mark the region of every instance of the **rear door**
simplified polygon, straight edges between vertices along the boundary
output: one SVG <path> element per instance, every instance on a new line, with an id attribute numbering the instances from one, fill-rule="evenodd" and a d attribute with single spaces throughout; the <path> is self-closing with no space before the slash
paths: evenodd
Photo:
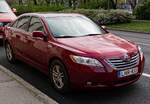
<path id="1" fill-rule="evenodd" d="M 27 54 L 26 51 L 28 47 L 27 42 L 27 36 L 30 34 L 27 32 L 29 24 L 30 16 L 23 16 L 17 20 L 13 27 L 14 27 L 12 30 L 12 38 L 14 45 L 13 45 L 15 48 L 18 54 L 24 56 L 25 58 Z"/>

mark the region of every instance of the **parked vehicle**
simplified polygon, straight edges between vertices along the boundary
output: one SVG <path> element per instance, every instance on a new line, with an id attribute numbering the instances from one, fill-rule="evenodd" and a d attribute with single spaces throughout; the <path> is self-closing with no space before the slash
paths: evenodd
<path id="1" fill-rule="evenodd" d="M 143 71 L 144 63 L 144 57 L 143 53 L 138 45 L 132 42 L 126 40 L 107 32 L 101 27 L 97 26 L 93 21 L 82 15 L 78 14 L 49 13 L 48 13 L 30 13 L 21 15 L 18 19 L 5 28 L 5 32 L 6 36 L 5 43 L 6 55 L 9 62 L 13 62 L 17 59 L 21 60 L 33 66 L 43 72 L 49 76 L 52 84 L 55 89 L 61 92 L 66 92 L 72 89 L 94 88 L 105 87 L 119 87 L 129 85 L 133 83 L 138 80 L 141 75 Z"/>
<path id="2" fill-rule="evenodd" d="M 4 28 L 3 27 L 9 23 L 13 21 L 17 18 L 16 16 L 11 9 L 5 0 L 0 0 L 0 40 L 2 40 L 4 35 Z"/>

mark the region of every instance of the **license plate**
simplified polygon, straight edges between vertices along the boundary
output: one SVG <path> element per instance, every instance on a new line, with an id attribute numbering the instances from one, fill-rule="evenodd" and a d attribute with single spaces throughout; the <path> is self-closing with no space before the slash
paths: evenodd
<path id="1" fill-rule="evenodd" d="M 118 77 L 120 78 L 128 76 L 135 74 L 139 73 L 138 72 L 138 68 L 136 67 L 137 68 L 127 69 L 129 70 L 118 71 Z"/>

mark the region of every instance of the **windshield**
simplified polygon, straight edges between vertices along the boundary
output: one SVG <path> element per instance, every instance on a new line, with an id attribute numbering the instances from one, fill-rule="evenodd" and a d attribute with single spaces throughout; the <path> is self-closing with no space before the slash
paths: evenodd
<path id="1" fill-rule="evenodd" d="M 64 16 L 60 17 L 47 17 L 46 19 L 50 28 L 53 33 L 54 37 L 59 37 L 57 38 L 62 37 L 77 37 L 91 35 L 97 35 L 104 34 L 105 32 L 91 20 L 83 16 Z"/>
<path id="2" fill-rule="evenodd" d="M 4 13 L 11 12 L 11 10 L 9 6 L 6 2 L 6 1 L 1 0 L 3 1 L 0 0 L 0 13 Z"/>

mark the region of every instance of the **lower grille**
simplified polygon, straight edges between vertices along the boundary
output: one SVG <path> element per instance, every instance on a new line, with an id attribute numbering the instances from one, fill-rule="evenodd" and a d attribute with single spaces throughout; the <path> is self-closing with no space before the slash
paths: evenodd
<path id="1" fill-rule="evenodd" d="M 106 61 L 110 64 L 108 65 L 111 65 L 114 69 L 118 70 L 121 70 L 128 69 L 136 67 L 139 63 L 139 56 L 140 58 L 139 53 L 138 53 L 134 55 L 130 58 L 131 59 L 127 61 L 120 58 L 111 58 Z"/>

